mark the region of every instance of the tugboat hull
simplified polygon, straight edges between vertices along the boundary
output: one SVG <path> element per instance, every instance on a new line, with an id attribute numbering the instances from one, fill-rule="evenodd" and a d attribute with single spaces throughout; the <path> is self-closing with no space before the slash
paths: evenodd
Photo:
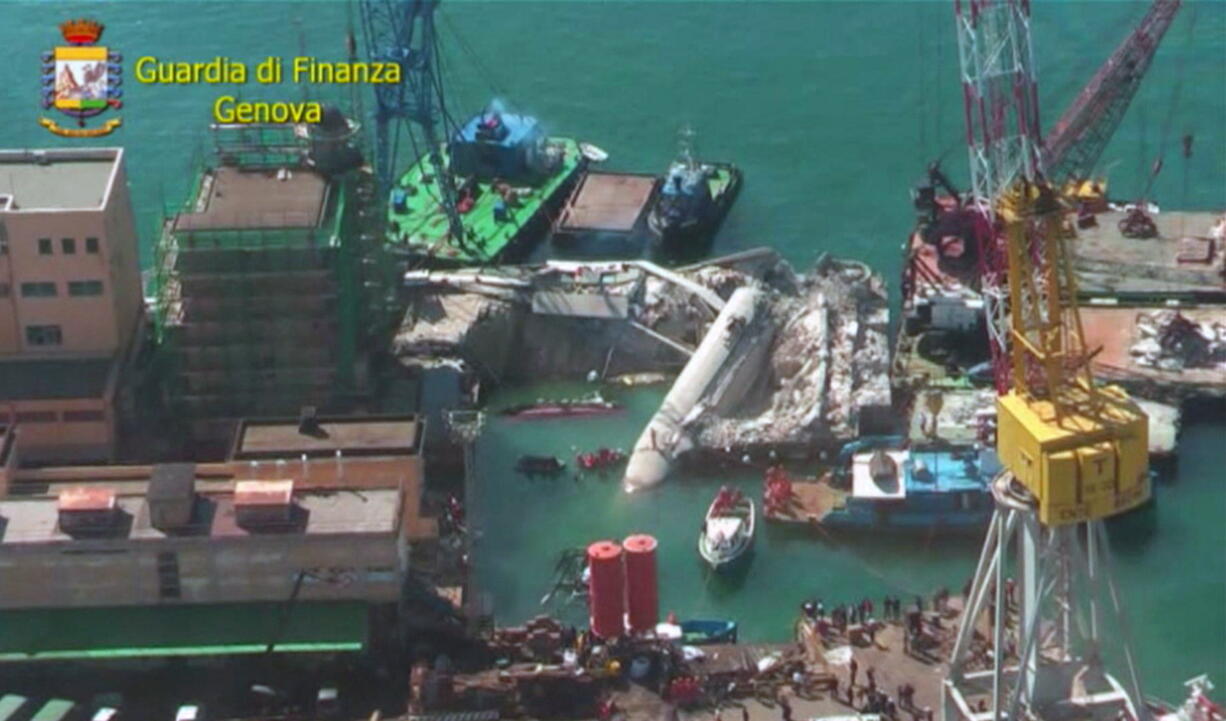
<path id="1" fill-rule="evenodd" d="M 678 221 L 671 221 L 663 216 L 658 200 L 647 220 L 656 249 L 656 255 L 666 259 L 686 260 L 695 258 L 705 254 L 739 193 L 742 183 L 742 173 L 735 165 L 728 163 L 708 163 L 715 171 L 715 176 L 707 181 L 712 187 L 711 204 L 694 217 L 688 217 Z"/>

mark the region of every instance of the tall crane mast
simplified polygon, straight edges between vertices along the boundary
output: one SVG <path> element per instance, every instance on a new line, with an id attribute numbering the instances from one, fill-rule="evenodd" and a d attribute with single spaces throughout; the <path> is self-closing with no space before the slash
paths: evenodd
<path id="1" fill-rule="evenodd" d="M 973 226 L 979 247 L 980 281 L 997 393 L 1006 392 L 1009 378 L 1006 270 L 1007 258 L 1002 236 L 996 228 L 994 202 L 1017 177 L 1033 179 L 1040 169 L 1040 138 L 1037 88 L 1029 29 L 1028 3 L 1011 1 L 955 0 L 966 133 L 971 182 L 970 202 L 977 216 Z"/>
<path id="2" fill-rule="evenodd" d="M 1085 179 L 1094 171 L 1110 139 L 1116 131 L 1148 68 L 1161 41 L 1177 14 L 1183 0 L 1155 0 L 1141 22 L 1119 45 L 1053 127 L 1043 141 L 1043 160 L 1049 176 L 1055 182 Z"/>
<path id="3" fill-rule="evenodd" d="M 439 54 L 433 17 L 439 0 L 360 0 L 361 22 L 366 51 L 371 62 L 396 62 L 400 67 L 401 83 L 375 85 L 375 169 L 380 191 L 385 202 L 395 183 L 398 152 L 402 137 L 410 138 L 415 124 L 421 131 L 427 156 L 433 168 L 438 201 L 448 219 L 451 235 L 464 243 L 464 228 L 456 208 L 454 183 L 447 162 L 442 156 L 438 127 L 445 116 L 442 87 L 438 72 Z"/>
<path id="4" fill-rule="evenodd" d="M 1119 597 L 1111 576 L 1104 519 L 1143 504 L 1149 496 L 1146 416 L 1121 389 L 1094 385 L 1077 306 L 1075 279 L 1066 246 L 1066 209 L 1043 177 L 1028 0 L 955 0 L 965 101 L 973 206 L 980 215 L 985 267 L 995 275 L 984 277 L 998 371 L 996 450 L 1004 471 L 992 482 L 995 509 L 962 618 L 941 701 L 944 721 L 1000 721 L 1004 719 L 1148 719 Z M 1121 654 L 1125 683 L 1118 682 L 1107 669 L 1111 649 Z M 985 613 L 990 631 L 988 652 L 973 652 Z M 987 700 L 988 712 L 974 710 L 981 700 Z M 1010 564 L 1016 585 L 1007 575 Z"/>

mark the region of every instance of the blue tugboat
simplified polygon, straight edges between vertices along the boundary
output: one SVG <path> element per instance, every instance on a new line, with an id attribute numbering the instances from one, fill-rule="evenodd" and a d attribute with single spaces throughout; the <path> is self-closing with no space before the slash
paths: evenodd
<path id="1" fill-rule="evenodd" d="M 672 256 L 686 256 L 700 254 L 718 229 L 740 189 L 742 174 L 737 167 L 729 163 L 706 163 L 695 160 L 692 151 L 693 131 L 686 127 L 681 132 L 679 157 L 671 165 L 648 218 L 648 224 L 664 254 Z"/>
<path id="2" fill-rule="evenodd" d="M 986 527 L 993 511 L 990 483 L 1001 467 L 992 448 L 932 449 L 904 448 L 896 443 L 860 441 L 846 446 L 840 457 L 842 462 L 829 483 L 842 498 L 819 522 L 830 528 L 902 531 L 976 532 Z"/>

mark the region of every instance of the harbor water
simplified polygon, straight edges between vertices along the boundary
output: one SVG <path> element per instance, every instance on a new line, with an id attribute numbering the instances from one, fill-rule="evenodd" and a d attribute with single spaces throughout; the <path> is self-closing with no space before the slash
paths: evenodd
<path id="1" fill-rule="evenodd" d="M 662 172 L 674 152 L 674 132 L 685 122 L 696 128 L 699 156 L 735 162 L 745 170 L 746 186 L 716 242 L 715 253 L 768 244 L 801 267 L 825 251 L 869 262 L 887 277 L 896 294 L 901 244 L 913 221 L 907 190 L 938 157 L 956 182 L 965 184 L 966 168 L 952 7 L 950 2 L 614 2 L 456 2 L 442 4 L 438 23 L 452 114 L 463 116 L 495 94 L 543 120 L 551 131 L 593 142 L 610 153 L 609 168 Z M 761 527 L 755 556 L 740 577 L 713 578 L 700 566 L 695 547 L 700 520 L 719 482 L 735 483 L 759 498 L 760 472 L 729 470 L 725 475 L 681 473 L 650 493 L 624 495 L 615 476 L 528 481 L 511 470 L 519 453 L 556 454 L 573 462 L 574 449 L 631 445 L 663 395 L 659 388 L 624 391 L 625 414 L 598 419 L 526 422 L 491 417 L 478 449 L 476 577 L 501 622 L 516 623 L 540 612 L 560 550 L 644 531 L 660 538 L 661 608 L 684 617 L 729 617 L 741 622 L 742 640 L 787 638 L 798 603 L 818 595 L 829 605 L 866 596 L 929 594 L 942 584 L 958 591 L 972 572 L 980 539 L 829 538 L 813 530 Z M 60 21 L 90 15 L 107 24 L 105 43 L 126 55 L 124 126 L 104 143 L 124 145 L 147 265 L 162 204 L 182 200 L 216 96 L 299 101 L 307 90 L 293 86 L 143 85 L 131 76 L 134 59 L 147 54 L 169 61 L 208 61 L 218 54 L 253 64 L 271 54 L 343 59 L 347 4 L 323 2 L 5 3 L 0 36 L 10 68 L 0 89 L 0 148 L 83 144 L 53 137 L 38 126 L 39 52 L 56 45 Z M 1160 484 L 1154 515 L 1113 523 L 1116 568 L 1147 692 L 1180 699 L 1183 679 L 1204 671 L 1226 684 L 1226 421 L 1218 414 L 1184 429 L 1176 473 Z M 1188 2 L 1181 12 L 1103 160 L 1115 198 L 1147 197 L 1167 209 L 1221 209 L 1226 192 L 1226 2 Z M 1049 124 L 1146 9 L 1146 3 L 1035 3 L 1033 27 L 1044 121 Z M 540 387 L 513 391 L 498 402 L 581 392 L 585 387 Z M 310 92 L 348 104 L 359 87 L 338 86 Z M 1183 134 L 1195 136 L 1192 157 L 1181 157 Z M 1166 164 L 1150 185 L 1150 168 L 1160 154 Z"/>

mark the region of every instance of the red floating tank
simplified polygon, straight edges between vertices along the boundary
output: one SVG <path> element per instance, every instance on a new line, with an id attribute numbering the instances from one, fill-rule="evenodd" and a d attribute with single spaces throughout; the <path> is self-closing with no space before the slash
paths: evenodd
<path id="1" fill-rule="evenodd" d="M 658 622 L 658 590 L 656 553 L 657 543 L 656 539 L 650 535 L 638 534 L 627 537 L 624 541 L 627 594 L 628 627 L 631 632 L 645 632 L 654 629 Z"/>
<path id="2" fill-rule="evenodd" d="M 588 546 L 587 555 L 590 570 L 589 591 L 590 626 L 592 633 L 602 639 L 611 639 L 622 635 L 625 611 L 624 592 L 625 585 L 621 546 L 614 541 L 598 541 Z"/>

